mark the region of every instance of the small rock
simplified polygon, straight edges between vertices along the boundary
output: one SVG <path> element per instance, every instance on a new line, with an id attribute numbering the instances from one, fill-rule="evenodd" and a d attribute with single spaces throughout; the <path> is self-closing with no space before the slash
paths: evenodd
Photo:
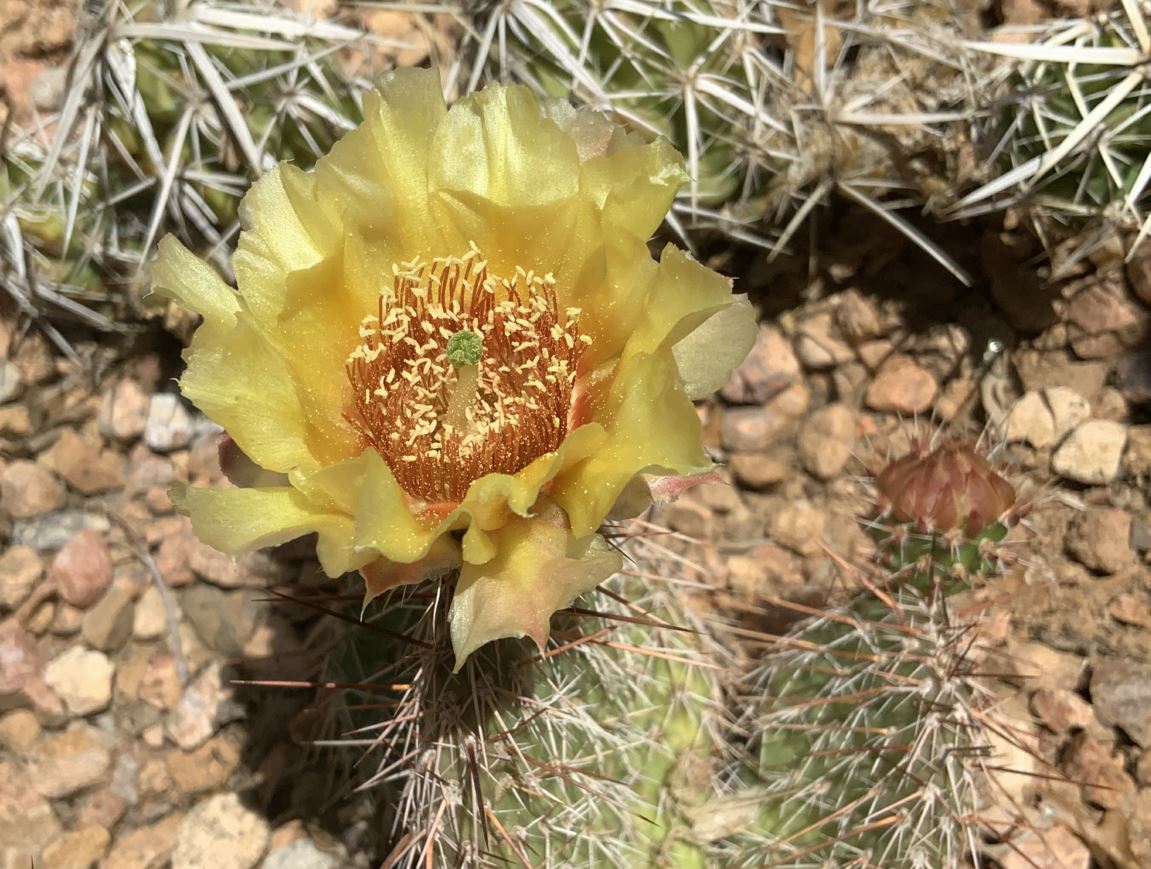
<path id="1" fill-rule="evenodd" d="M 38 716 L 55 720 L 63 716 L 64 706 L 45 681 L 43 673 L 43 663 L 34 637 L 12 622 L 0 623 L 0 710 L 32 705 Z"/>
<path id="2" fill-rule="evenodd" d="M 731 456 L 730 465 L 733 476 L 742 487 L 755 491 L 762 491 L 784 480 L 790 472 L 791 468 L 789 464 L 771 455 L 751 453 L 738 453 Z"/>
<path id="3" fill-rule="evenodd" d="M 1013 362 L 1024 390 L 1042 390 L 1049 387 L 1068 388 L 1078 395 L 1090 400 L 1106 382 L 1110 373 L 1110 365 L 1105 361 L 1094 360 L 1088 361 L 1075 360 L 1062 350 L 1052 351 L 1023 350 L 1013 354 Z"/>
<path id="4" fill-rule="evenodd" d="M 1076 693 L 1067 689 L 1038 689 L 1031 697 L 1031 709 L 1040 721 L 1046 725 L 1053 733 L 1062 734 L 1074 729 L 1085 729 L 1094 717 L 1091 706 Z"/>
<path id="5" fill-rule="evenodd" d="M 783 506 L 769 517 L 769 536 L 778 543 L 802 555 L 810 556 L 821 552 L 820 539 L 825 527 L 826 514 L 809 501 L 800 501 Z"/>
<path id="6" fill-rule="evenodd" d="M 134 619 L 134 611 L 133 588 L 129 582 L 120 581 L 111 587 L 99 602 L 84 614 L 82 626 L 82 635 L 87 643 L 94 648 L 104 651 L 114 651 L 120 648 L 131 636 Z"/>
<path id="7" fill-rule="evenodd" d="M 52 799 L 66 797 L 102 782 L 112 767 L 111 737 L 85 722 L 73 722 L 66 731 L 48 734 L 29 755 L 29 773 L 31 782 L 37 793 Z"/>
<path id="8" fill-rule="evenodd" d="M 44 670 L 44 679 L 64 703 L 70 713 L 76 716 L 86 716 L 107 708 L 111 701 L 115 667 L 106 655 L 98 651 L 87 650 L 79 646 L 72 646 L 51 661 Z"/>
<path id="9" fill-rule="evenodd" d="M 0 757 L 0 857 L 4 856 L 4 848 L 23 850 L 33 855 L 37 854 L 60 834 L 62 828 L 49 802 L 34 790 L 25 772 L 14 763 Z"/>
<path id="10" fill-rule="evenodd" d="M 110 523 L 106 517 L 95 513 L 89 513 L 82 510 L 63 510 L 52 514 L 15 522 L 12 529 L 12 539 L 15 543 L 28 546 L 39 552 L 50 552 L 59 550 L 66 545 L 69 540 L 82 530 L 89 530 L 104 534 L 110 529 Z"/>
<path id="11" fill-rule="evenodd" d="M 36 717 L 31 711 L 24 709 L 17 709 L 0 717 L 0 745 L 12 752 L 22 754 L 34 744 L 42 732 L 40 724 Z"/>
<path id="12" fill-rule="evenodd" d="M 144 440 L 148 447 L 157 452 L 170 452 L 187 446 L 193 434 L 193 420 L 177 395 L 170 393 L 160 393 L 151 397 L 144 433 Z"/>
<path id="13" fill-rule="evenodd" d="M 155 556 L 155 563 L 167 586 L 174 588 L 182 587 L 194 582 L 195 576 L 190 567 L 191 553 L 200 542 L 195 536 L 188 524 L 164 538 Z M 187 517 L 175 517 L 185 521 Z"/>
<path id="14" fill-rule="evenodd" d="M 1096 572 L 1104 574 L 1112 574 L 1132 563 L 1133 555 L 1130 544 L 1132 521 L 1130 514 L 1123 510 L 1112 508 L 1091 508 L 1086 512 L 1079 514 L 1070 525 L 1065 541 L 1068 553 L 1083 565 Z"/>
<path id="15" fill-rule="evenodd" d="M 1124 468 L 1133 476 L 1140 478 L 1151 477 L 1151 425 L 1136 425 L 1128 428 L 1128 442 L 1123 459 Z"/>
<path id="16" fill-rule="evenodd" d="M 0 475 L 0 503 L 10 516 L 17 519 L 24 519 L 41 516 L 61 508 L 65 502 L 65 489 L 62 483 L 45 468 L 34 462 L 19 460 L 8 465 Z"/>
<path id="17" fill-rule="evenodd" d="M 259 869 L 338 869 L 348 864 L 348 856 L 342 849 L 335 853 L 322 850 L 311 840 L 306 838 L 296 840 L 281 848 L 271 851 Z"/>
<path id="18" fill-rule="evenodd" d="M 830 404 L 812 413 L 801 425 L 798 440 L 798 455 L 805 469 L 818 478 L 828 480 L 839 474 L 844 468 L 851 455 L 855 436 L 855 414 L 847 407 L 841 404 Z"/>
<path id="19" fill-rule="evenodd" d="M 145 797 L 165 795 L 169 794 L 173 787 L 173 782 L 164 762 L 160 758 L 151 757 L 146 759 L 139 767 L 135 786 L 139 793 Z"/>
<path id="20" fill-rule="evenodd" d="M 187 815 L 179 831 L 171 857 L 172 869 L 200 869 L 209 865 L 215 869 L 252 869 L 262 857 L 269 838 L 268 823 L 256 813 L 243 806 L 235 793 L 228 793 L 211 797 L 196 805 Z M 226 850 L 220 847 L 221 842 L 228 842 Z"/>
<path id="21" fill-rule="evenodd" d="M 255 598 L 255 593 L 248 591 L 227 592 L 206 584 L 198 584 L 183 592 L 180 598 L 180 605 L 187 619 L 208 646 L 227 655 L 241 655 L 245 644 L 255 631 L 263 613 Z"/>
<path id="22" fill-rule="evenodd" d="M 23 389 L 23 375 L 20 369 L 16 364 L 5 358 L 0 360 L 0 404 L 6 404 L 19 396 Z"/>
<path id="23" fill-rule="evenodd" d="M 878 310 L 873 300 L 855 290 L 846 290 L 838 296 L 834 314 L 834 318 L 839 330 L 848 340 L 857 345 L 880 335 L 882 329 Z"/>
<path id="24" fill-rule="evenodd" d="M 1151 866 L 1151 789 L 1144 789 L 1124 807 L 1129 829 L 1128 836 L 1134 861 L 1133 865 L 1141 867 Z"/>
<path id="25" fill-rule="evenodd" d="M 147 423 L 150 405 L 149 397 L 135 380 L 123 379 L 116 383 L 104 396 L 101 406 L 98 422 L 100 432 L 106 437 L 124 442 L 131 442 L 143 434 Z"/>
<path id="26" fill-rule="evenodd" d="M 0 611 L 15 609 L 26 600 L 43 576 L 44 572 L 40 556 L 30 547 L 16 545 L 0 554 Z"/>
<path id="27" fill-rule="evenodd" d="M 767 594 L 778 592 L 781 587 L 799 587 L 805 582 L 795 556 L 775 543 L 762 543 L 743 555 L 733 555 L 728 560 L 728 583 L 730 588 L 745 600 L 756 600 Z"/>
<path id="28" fill-rule="evenodd" d="M 1092 701 L 1096 715 L 1103 724 L 1122 728 L 1134 742 L 1144 749 L 1151 749 L 1151 681 L 1148 677 L 1148 668 L 1145 663 L 1133 660 L 1100 657 L 1093 659 L 1090 688 Z"/>
<path id="29" fill-rule="evenodd" d="M 927 412 L 938 391 L 938 385 L 932 374 L 909 357 L 901 354 L 893 354 L 881 365 L 867 391 L 865 398 L 867 406 L 876 411 L 912 415 Z"/>
<path id="30" fill-rule="evenodd" d="M 829 311 L 809 317 L 799 324 L 795 344 L 796 355 L 803 365 L 812 370 L 825 370 L 854 359 L 851 348 L 835 334 L 833 316 Z"/>
<path id="31" fill-rule="evenodd" d="M 196 539 L 192 544 L 189 560 L 189 565 L 194 573 L 212 583 L 226 587 L 235 587 L 242 584 L 238 574 L 236 561 L 231 557 Z"/>
<path id="32" fill-rule="evenodd" d="M 110 830 L 122 819 L 128 808 L 127 800 L 119 793 L 116 785 L 112 783 L 92 793 L 85 795 L 84 803 L 76 819 L 75 826 L 97 825 Z"/>
<path id="33" fill-rule="evenodd" d="M 175 844 L 176 837 L 184 821 L 184 814 L 176 813 L 167 816 L 148 826 L 120 834 L 112 848 L 101 864 L 99 869 L 159 869 L 167 864 L 168 858 Z M 215 865 L 212 861 L 203 865 Z"/>
<path id="34" fill-rule="evenodd" d="M 61 597 L 72 606 L 87 608 L 100 599 L 106 592 L 111 582 L 113 569 L 111 557 L 102 534 L 85 528 L 71 538 L 57 554 L 51 565 L 51 575 L 57 584 Z"/>
<path id="35" fill-rule="evenodd" d="M 1127 427 L 1117 422 L 1102 420 L 1088 420 L 1078 425 L 1067 437 L 1052 456 L 1052 469 L 1064 478 L 1090 485 L 1108 484 L 1117 477 L 1127 435 Z"/>
<path id="36" fill-rule="evenodd" d="M 855 405 L 859 403 L 869 379 L 868 371 L 862 364 L 855 362 L 849 362 L 837 367 L 831 374 L 833 390 L 833 394 L 838 401 L 846 404 Z"/>
<path id="37" fill-rule="evenodd" d="M 50 627 L 52 633 L 57 636 L 68 637 L 75 635 L 80 631 L 85 612 L 62 601 L 56 609 L 54 618 Z"/>
<path id="38" fill-rule="evenodd" d="M 1127 400 L 1135 404 L 1142 404 L 1151 402 L 1151 352 L 1143 351 L 1125 355 L 1118 363 L 1116 367 L 1116 376 L 1117 386 Z"/>
<path id="39" fill-rule="evenodd" d="M 1062 689 L 1075 690 L 1080 683 L 1087 659 L 1055 650 L 1041 642 L 1012 643 L 1001 658 L 997 656 L 991 659 L 997 671 L 1005 681 L 1018 687 L 1058 690 Z"/>
<path id="40" fill-rule="evenodd" d="M 143 640 L 155 639 L 163 635 L 168 628 L 167 614 L 162 593 L 154 586 L 149 586 L 141 595 L 135 606 L 132 633 L 135 638 Z"/>
<path id="41" fill-rule="evenodd" d="M 1054 426 L 1054 440 L 1057 442 L 1091 416 L 1091 408 L 1088 401 L 1072 389 L 1065 387 L 1056 386 L 1043 389 L 1042 394 L 1045 402 L 1051 413 Z"/>
<path id="42" fill-rule="evenodd" d="M 1001 437 L 1008 442 L 1025 442 L 1038 449 L 1048 446 L 1056 440 L 1054 419 L 1052 413 L 1039 391 L 1028 391 L 1013 404 L 1001 426 Z"/>
<path id="43" fill-rule="evenodd" d="M 182 794 L 196 794 L 221 788 L 225 785 L 240 761 L 241 749 L 236 740 L 225 734 L 212 739 L 190 753 L 177 748 L 167 751 L 164 761 L 173 784 Z"/>
<path id="44" fill-rule="evenodd" d="M 28 407 L 23 404 L 17 404 L 0 407 L 0 434 L 13 439 L 25 438 L 32 434 L 33 430 L 32 419 Z"/>
<path id="45" fill-rule="evenodd" d="M 1090 869 L 1092 862 L 1091 850 L 1067 827 L 1057 826 L 1050 829 L 1026 833 L 1021 839 L 1015 840 L 998 857 L 997 862 L 1001 869 Z"/>
<path id="46" fill-rule="evenodd" d="M 770 325 L 761 325 L 754 347 L 742 363 L 733 371 L 729 380 L 720 391 L 721 397 L 733 404 L 763 404 L 801 377 L 799 363 L 787 339 L 778 328 Z"/>
<path id="47" fill-rule="evenodd" d="M 726 411 L 723 415 L 721 426 L 721 442 L 724 448 L 733 452 L 753 452 L 766 450 L 791 426 L 792 420 L 785 416 L 767 409 L 738 408 Z"/>
<path id="48" fill-rule="evenodd" d="M 158 709 L 166 711 L 174 709 L 181 701 L 184 691 L 176 661 L 173 655 L 163 652 L 157 652 L 150 657 L 142 674 L 136 692 L 139 699 Z"/>
<path id="49" fill-rule="evenodd" d="M 119 453 L 111 450 L 101 450 L 99 446 L 86 439 L 71 429 L 65 429 L 53 447 L 51 453 L 54 466 L 57 472 L 73 490 L 86 495 L 93 495 L 121 488 L 125 482 L 122 470 L 123 460 Z"/>
<path id="50" fill-rule="evenodd" d="M 187 685 L 180 700 L 169 716 L 166 725 L 166 733 L 179 746 L 186 751 L 191 751 L 203 745 L 220 727 L 240 716 L 233 700 L 231 688 L 224 683 L 220 664 L 214 661 L 197 677 Z"/>
<path id="51" fill-rule="evenodd" d="M 894 352 L 894 345 L 887 338 L 863 343 L 856 349 L 861 360 L 868 370 L 875 372 Z"/>
<path id="52" fill-rule="evenodd" d="M 125 492 L 134 496 L 158 487 L 168 488 L 175 479 L 175 467 L 171 459 L 154 455 L 147 452 L 140 456 L 137 451 L 133 451 L 126 474 L 125 483 Z"/>
<path id="53" fill-rule="evenodd" d="M 1126 774 L 1122 753 L 1109 749 L 1085 731 L 1081 731 L 1072 737 L 1063 754 L 1063 771 L 1071 780 L 1081 784 L 1081 791 L 1084 801 L 1108 809 L 1113 809 L 1122 804 L 1124 797 L 1135 791 L 1134 781 Z"/>
<path id="54" fill-rule="evenodd" d="M 1096 359 L 1109 357 L 1136 345 L 1146 333 L 1147 315 L 1136 304 L 1125 298 L 1121 288 L 1098 281 L 1076 293 L 1067 306 L 1068 333 L 1072 349 L 1081 359 Z"/>
<path id="55" fill-rule="evenodd" d="M 1108 613 L 1116 620 L 1123 624 L 1151 629 L 1151 598 L 1133 593 L 1121 593 L 1111 600 L 1108 606 Z"/>
<path id="56" fill-rule="evenodd" d="M 1129 411 L 1125 397 L 1119 390 L 1109 386 L 1104 386 L 1091 401 L 1091 416 L 1099 420 L 1106 420 L 1118 423 L 1125 424 L 1129 421 L 1130 417 Z"/>
<path id="57" fill-rule="evenodd" d="M 97 825 L 91 825 L 66 833 L 43 850 L 41 861 L 44 869 L 91 869 L 106 853 L 111 837 L 107 829 Z"/>

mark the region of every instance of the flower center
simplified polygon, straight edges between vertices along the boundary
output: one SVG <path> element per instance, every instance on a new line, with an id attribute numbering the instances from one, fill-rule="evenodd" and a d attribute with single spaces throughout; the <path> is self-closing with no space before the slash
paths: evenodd
<path id="1" fill-rule="evenodd" d="M 429 263 L 417 260 L 393 267 L 393 285 L 381 292 L 377 314 L 366 317 L 358 328 L 361 341 L 346 360 L 354 400 L 345 416 L 367 444 L 378 450 L 407 494 L 428 502 L 461 501 L 472 481 L 490 473 L 515 474 L 539 456 L 557 449 L 567 434 L 578 362 L 590 339 L 578 331 L 579 308 L 558 309 L 553 275 L 540 276 L 519 268 L 511 279 L 492 275 L 475 245 L 462 257 L 438 258 Z"/>

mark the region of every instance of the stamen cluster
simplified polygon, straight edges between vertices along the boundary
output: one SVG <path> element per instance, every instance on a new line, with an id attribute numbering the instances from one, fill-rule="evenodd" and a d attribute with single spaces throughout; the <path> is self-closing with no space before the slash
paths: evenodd
<path id="1" fill-rule="evenodd" d="M 393 284 L 381 293 L 376 314 L 366 317 L 359 326 L 360 343 L 346 360 L 354 398 L 345 418 L 389 465 L 401 487 L 412 497 L 431 503 L 461 501 L 472 481 L 490 473 L 514 474 L 541 455 L 556 450 L 566 437 L 580 355 L 591 339 L 578 330 L 579 308 L 559 312 L 554 277 L 517 268 L 511 279 L 492 275 L 475 245 L 463 256 L 411 261 L 393 267 Z"/>

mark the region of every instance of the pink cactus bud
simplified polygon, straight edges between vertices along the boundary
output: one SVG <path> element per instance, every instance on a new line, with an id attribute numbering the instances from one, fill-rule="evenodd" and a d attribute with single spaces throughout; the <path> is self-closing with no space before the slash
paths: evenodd
<path id="1" fill-rule="evenodd" d="M 1016 491 L 969 442 L 953 439 L 928 452 L 916 450 L 888 465 L 877 476 L 876 488 L 892 516 L 899 521 L 913 523 L 920 529 L 935 532 L 961 531 L 971 538 L 1008 514 L 1016 504 Z"/>

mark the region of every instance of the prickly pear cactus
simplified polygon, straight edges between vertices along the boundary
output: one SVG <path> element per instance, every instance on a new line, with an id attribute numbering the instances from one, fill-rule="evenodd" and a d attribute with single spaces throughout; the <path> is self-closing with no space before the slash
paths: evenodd
<path id="1" fill-rule="evenodd" d="M 969 653 L 975 640 L 973 626 L 954 618 L 947 596 L 998 568 L 998 543 L 1019 514 L 1013 487 L 970 444 L 948 442 L 919 450 L 887 466 L 876 478 L 877 508 L 869 523 L 879 544 L 880 581 L 850 601 L 803 621 L 778 643 L 741 686 L 746 705 L 738 729 L 749 735 L 720 806 L 743 806 L 742 829 L 719 837 L 714 854 L 719 865 L 811 867 L 842 866 L 928 867 L 958 865 L 974 836 L 971 820 L 986 721 Z"/>
<path id="2" fill-rule="evenodd" d="M 376 769 L 364 786 L 378 786 L 389 815 L 397 865 L 521 866 L 706 867 L 705 851 L 689 837 L 686 815 L 710 793 L 715 738 L 719 730 L 721 660 L 663 584 L 616 576 L 577 607 L 554 616 L 550 644 L 542 654 L 526 641 L 502 640 L 483 647 L 455 674 L 444 618 L 448 588 L 385 603 L 332 659 L 332 677 L 362 686 L 344 694 L 338 708 L 345 737 L 372 743 L 363 762 Z M 406 644 L 393 639 L 398 632 L 410 638 Z"/>

